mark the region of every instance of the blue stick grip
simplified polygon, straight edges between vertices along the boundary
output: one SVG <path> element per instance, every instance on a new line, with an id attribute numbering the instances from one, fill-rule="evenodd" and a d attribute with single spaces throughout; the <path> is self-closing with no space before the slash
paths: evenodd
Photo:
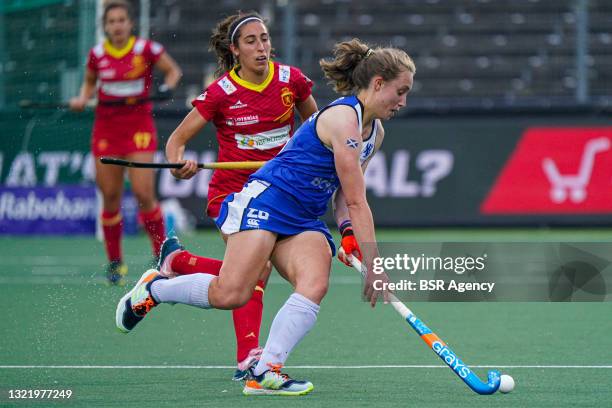
<path id="1" fill-rule="evenodd" d="M 475 392 L 482 395 L 487 395 L 495 393 L 498 389 L 500 385 L 500 373 L 497 371 L 489 371 L 488 376 L 488 383 L 483 382 L 466 364 L 465 365 L 449 347 L 418 318 L 414 314 L 410 314 L 406 319 L 408 323 L 440 358 Z"/>

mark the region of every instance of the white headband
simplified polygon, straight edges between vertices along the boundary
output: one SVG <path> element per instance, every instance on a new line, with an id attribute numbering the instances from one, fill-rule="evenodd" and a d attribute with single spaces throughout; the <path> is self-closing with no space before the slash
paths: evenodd
<path id="1" fill-rule="evenodd" d="M 234 42 L 234 37 L 236 33 L 240 26 L 247 22 L 255 20 L 263 23 L 263 22 L 260 18 L 253 16 L 251 17 L 245 18 L 244 20 L 237 24 L 233 31 L 232 32 L 230 38 L 230 43 L 233 44 Z"/>

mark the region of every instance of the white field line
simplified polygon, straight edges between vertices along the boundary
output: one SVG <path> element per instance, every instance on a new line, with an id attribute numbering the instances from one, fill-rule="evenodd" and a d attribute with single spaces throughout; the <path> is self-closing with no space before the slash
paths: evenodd
<path id="1" fill-rule="evenodd" d="M 0 365 L 0 369 L 234 369 L 236 366 L 214 365 Z M 447 368 L 447 365 L 297 365 L 295 366 L 287 366 L 288 369 L 338 369 L 342 370 L 367 369 L 428 369 Z M 493 368 L 516 369 L 612 369 L 612 365 L 471 365 L 470 368 Z"/>
<path id="2" fill-rule="evenodd" d="M 32 255 L 24 256 L 22 255 L 16 256 L 8 254 L 3 254 L 3 263 L 5 266 L 18 267 L 52 266 L 93 266 L 97 264 L 95 257 L 88 255 L 81 255 L 75 254 L 63 256 L 51 255 Z M 129 257 L 131 262 L 138 263 L 140 262 L 145 263 L 151 260 L 151 256 L 133 255 Z M 100 257 L 101 266 L 103 266 L 105 261 L 104 258 Z"/>
<path id="3" fill-rule="evenodd" d="M 32 270 L 30 275 L 0 276 L 0 285 L 20 284 L 43 285 L 72 285 L 95 284 L 105 283 L 106 279 L 103 275 L 103 268 L 101 267 L 91 273 L 99 276 L 74 276 L 78 273 L 73 269 L 63 271 L 55 269 L 42 269 Z M 357 285 L 361 284 L 361 278 L 357 275 L 353 276 L 343 276 L 331 277 L 330 281 L 332 285 Z M 277 275 L 272 275 L 267 285 L 286 285 L 288 284 L 284 279 Z M 133 285 L 137 281 L 131 271 L 128 280 L 128 287 Z M 130 282 L 131 277 L 135 280 Z"/>
<path id="4" fill-rule="evenodd" d="M 27 257 L 6 255 L 2 257 L 3 267 L 13 269 L 19 269 L 13 273 L 7 274 L 0 274 L 0 285 L 22 284 L 43 285 L 78 285 L 100 283 L 106 283 L 104 275 L 105 263 L 92 262 L 92 256 L 74 255 L 67 257 L 51 255 L 31 255 Z M 147 264 L 151 261 L 151 257 L 145 256 L 131 256 L 129 261 L 142 264 L 141 271 L 137 268 L 130 268 L 130 276 L 128 277 L 128 285 L 135 283 L 138 275 L 145 270 Z M 330 276 L 331 283 L 337 285 L 350 285 L 361 284 L 361 278 L 356 275 L 337 275 Z M 274 272 L 267 283 L 273 285 L 288 283 Z M 133 282 L 129 282 L 133 278 Z"/>

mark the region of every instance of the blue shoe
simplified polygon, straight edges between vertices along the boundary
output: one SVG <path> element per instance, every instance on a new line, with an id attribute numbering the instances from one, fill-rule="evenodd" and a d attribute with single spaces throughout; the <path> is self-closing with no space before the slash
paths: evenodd
<path id="1" fill-rule="evenodd" d="M 310 393 L 314 388 L 313 384 L 308 381 L 299 381 L 291 379 L 289 376 L 281 372 L 282 365 L 276 365 L 268 364 L 271 368 L 258 376 L 252 375 L 246 382 L 243 392 L 244 395 L 271 395 L 298 396 Z"/>
<path id="2" fill-rule="evenodd" d="M 124 333 L 129 333 L 146 315 L 150 310 L 158 304 L 154 299 L 150 292 L 151 284 L 155 281 L 161 279 L 167 279 L 159 275 L 156 270 L 150 269 L 145 272 L 133 288 L 121 298 L 116 309 L 116 325 L 119 330 Z"/>
<path id="3" fill-rule="evenodd" d="M 179 243 L 178 237 L 174 236 L 166 238 L 161 247 L 160 252 L 159 260 L 157 265 L 157 269 L 161 276 L 168 278 L 178 275 L 172 270 L 171 266 L 173 258 L 185 248 Z"/>
<path id="4" fill-rule="evenodd" d="M 124 286 L 126 282 L 125 283 L 125 278 L 128 274 L 128 270 L 127 266 L 119 260 L 115 260 L 117 261 L 112 261 L 108 264 L 106 274 L 107 280 L 110 285 L 119 286 Z"/>

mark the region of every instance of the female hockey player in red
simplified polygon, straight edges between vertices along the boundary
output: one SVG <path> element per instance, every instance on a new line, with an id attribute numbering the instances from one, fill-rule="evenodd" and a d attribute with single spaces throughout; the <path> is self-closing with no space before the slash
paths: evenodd
<path id="1" fill-rule="evenodd" d="M 152 115 L 152 105 L 149 99 L 153 67 L 157 68 L 164 73 L 164 83 L 160 87 L 161 92 L 168 93 L 175 88 L 181 76 L 181 70 L 160 44 L 132 36 L 133 23 L 128 2 L 113 0 L 105 3 L 102 20 L 107 39 L 90 50 L 83 84 L 79 95 L 70 101 L 70 109 L 81 112 L 97 89 L 98 104 L 96 110 L 91 144 L 94 157 L 109 156 L 126 158 L 127 160 L 152 162 L 157 145 L 156 130 Z M 120 208 L 124 184 L 124 168 L 104 165 L 96 161 L 96 183 L 104 198 L 101 218 L 108 261 L 107 278 L 111 284 L 123 284 L 128 269 L 123 262 L 121 249 L 122 219 Z M 139 204 L 139 216 L 151 240 L 154 257 L 158 257 L 161 244 L 166 239 L 162 213 L 154 192 L 154 175 L 150 170 L 129 168 L 128 173 L 132 190 Z"/>
<path id="2" fill-rule="evenodd" d="M 195 161 L 184 161 L 183 154 L 186 143 L 210 122 L 216 127 L 219 146 L 218 161 L 266 161 L 277 155 L 293 133 L 295 111 L 304 120 L 317 111 L 317 105 L 311 94 L 312 82 L 297 68 L 271 60 L 272 47 L 268 30 L 262 18 L 257 13 L 249 12 L 229 16 L 217 25 L 210 40 L 210 48 L 216 53 L 219 67 L 217 73 L 219 77 L 198 97 L 192 103 L 194 108 L 172 134 L 166 147 L 166 154 L 169 162 L 185 162 L 184 168 L 172 171 L 177 178 L 192 178 L 197 171 Z M 257 361 L 261 352 L 259 345 L 259 332 L 263 307 L 262 300 L 264 288 L 271 269 L 269 263 L 261 276 L 252 297 L 246 305 L 233 311 L 234 324 L 237 342 L 237 354 L 238 368 L 234 375 L 234 380 L 241 380 L 246 376 L 248 368 Z M 176 239 L 170 238 L 163 245 L 159 269 L 162 274 L 168 276 L 201 272 L 218 273 L 221 261 L 197 256 L 181 249 Z M 227 195 L 240 191 L 254 170 L 215 170 L 209 185 L 207 215 L 215 220 L 218 216 L 221 203 Z"/>

